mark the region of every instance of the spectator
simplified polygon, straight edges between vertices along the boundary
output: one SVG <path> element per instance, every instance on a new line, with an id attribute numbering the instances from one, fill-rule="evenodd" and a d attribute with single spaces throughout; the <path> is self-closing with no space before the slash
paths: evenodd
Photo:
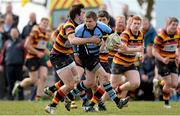
<path id="1" fill-rule="evenodd" d="M 122 12 L 126 19 L 127 20 L 129 16 L 129 6 L 126 4 L 124 4 L 122 8 Z"/>
<path id="2" fill-rule="evenodd" d="M 12 95 L 12 91 L 15 83 L 17 80 L 20 81 L 23 79 L 22 66 L 23 68 L 25 52 L 23 45 L 24 42 L 19 38 L 19 33 L 17 28 L 12 28 L 10 32 L 10 39 L 7 40 L 4 45 L 1 54 L 1 65 L 4 61 L 4 63 L 6 67 L 6 74 L 8 82 L 9 91 L 8 92 L 8 98 L 9 100 L 13 100 L 14 98 Z M 19 100 L 21 100 L 23 99 L 23 95 L 22 91 L 21 91 L 18 97 Z"/>
<path id="3" fill-rule="evenodd" d="M 37 24 L 36 21 L 36 15 L 33 11 L 32 13 L 30 13 L 28 24 L 24 27 L 21 35 L 22 37 L 22 39 L 26 39 L 26 38 L 29 34 L 31 31 L 33 26 Z"/>
<path id="4" fill-rule="evenodd" d="M 144 94 L 141 96 L 143 100 L 154 100 L 154 96 L 152 91 L 153 89 L 153 79 L 155 75 L 155 59 L 152 54 L 152 45 L 148 45 L 147 49 L 147 53 L 145 57 L 143 62 L 142 63 L 140 70 L 141 78 L 140 90 L 142 90 Z"/>
<path id="5" fill-rule="evenodd" d="M 4 23 L 1 19 L 0 24 L 0 51 L 1 51 L 3 43 L 3 31 L 4 33 L 3 26 Z"/>
<path id="6" fill-rule="evenodd" d="M 156 35 L 156 30 L 155 29 L 150 23 L 149 19 L 145 17 L 142 22 L 142 31 L 144 34 L 144 44 L 146 48 L 149 44 L 153 44 L 154 39 Z"/>
<path id="7" fill-rule="evenodd" d="M 10 31 L 13 26 L 13 19 L 12 15 L 8 15 L 10 14 L 6 15 L 3 26 L 3 38 L 4 40 L 2 41 L 6 41 L 9 37 L 10 39 Z"/>
<path id="8" fill-rule="evenodd" d="M 17 26 L 19 22 L 19 17 L 13 13 L 13 8 L 11 2 L 8 2 L 6 7 L 6 11 L 4 15 L 3 14 L 4 19 L 7 15 L 11 15 L 13 18 L 13 25 L 12 23 L 13 27 L 17 27 Z"/>

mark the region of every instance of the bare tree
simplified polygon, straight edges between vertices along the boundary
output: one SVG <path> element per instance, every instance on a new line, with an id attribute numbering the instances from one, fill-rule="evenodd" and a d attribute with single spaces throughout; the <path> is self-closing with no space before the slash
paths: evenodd
<path id="1" fill-rule="evenodd" d="M 143 7 L 141 6 L 145 3 L 147 3 L 146 13 L 145 16 L 146 17 L 151 21 L 152 17 L 151 14 L 153 10 L 153 5 L 154 7 L 155 0 L 137 0 L 140 6 Z"/>

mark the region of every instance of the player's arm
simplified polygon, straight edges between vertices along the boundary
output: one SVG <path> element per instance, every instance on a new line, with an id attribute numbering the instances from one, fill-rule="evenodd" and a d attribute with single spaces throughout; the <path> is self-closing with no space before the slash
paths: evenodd
<path id="1" fill-rule="evenodd" d="M 153 47 L 152 52 L 154 56 L 154 57 L 161 61 L 163 61 L 164 58 L 159 54 L 159 50 L 155 47 Z"/>
<path id="2" fill-rule="evenodd" d="M 73 33 L 68 35 L 68 39 L 70 43 L 76 45 L 80 45 L 88 43 L 93 43 L 98 44 L 100 41 L 99 37 L 95 36 L 89 37 L 91 38 L 85 38 L 87 39 L 83 38 L 76 37 L 74 33 Z"/>
<path id="3" fill-rule="evenodd" d="M 157 36 L 154 41 L 153 50 L 152 48 L 152 53 L 156 59 L 157 59 L 162 62 L 166 64 L 169 62 L 169 58 L 167 57 L 165 58 L 163 57 L 159 54 L 160 48 L 163 43 L 163 42 L 162 38 Z"/>
<path id="4" fill-rule="evenodd" d="M 178 45 L 176 49 L 176 54 L 175 52 L 176 56 L 176 63 L 179 67 L 180 61 L 180 42 L 179 40 Z"/>
<path id="5" fill-rule="evenodd" d="M 119 47 L 118 52 L 122 53 L 126 53 L 124 52 L 128 53 L 141 52 L 143 48 L 143 46 L 135 47 L 137 48 L 132 48 L 128 47 L 128 42 L 129 38 L 130 38 L 128 34 L 124 33 L 123 32 L 120 36 L 122 42 L 123 43 L 119 44 Z"/>
<path id="6" fill-rule="evenodd" d="M 132 53 L 137 52 L 142 52 L 144 48 L 143 46 L 139 46 L 135 48 L 130 48 L 127 46 L 123 47 L 120 49 L 125 51 L 124 52 Z"/>

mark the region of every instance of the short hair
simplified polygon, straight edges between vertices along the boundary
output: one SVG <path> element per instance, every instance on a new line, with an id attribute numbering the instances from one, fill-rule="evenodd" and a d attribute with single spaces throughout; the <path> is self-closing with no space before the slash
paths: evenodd
<path id="1" fill-rule="evenodd" d="M 122 19 L 126 21 L 126 17 L 124 16 L 117 16 L 115 19 L 117 20 Z"/>
<path id="2" fill-rule="evenodd" d="M 76 4 L 71 7 L 69 11 L 69 15 L 67 15 L 71 18 L 70 19 L 74 20 L 76 16 L 76 15 L 80 15 L 81 11 L 81 9 L 84 9 L 84 5 L 80 3 L 78 4 Z"/>
<path id="3" fill-rule="evenodd" d="M 87 18 L 91 18 L 95 21 L 97 21 L 98 18 L 97 17 L 96 13 L 93 11 L 88 11 L 85 16 Z"/>
<path id="4" fill-rule="evenodd" d="M 132 22 L 134 20 L 139 20 L 141 23 L 142 19 L 138 16 L 133 16 L 132 18 Z"/>
<path id="5" fill-rule="evenodd" d="M 49 21 L 49 19 L 45 17 L 42 17 L 41 19 L 41 23 L 43 21 Z"/>
<path id="6" fill-rule="evenodd" d="M 175 17 L 168 17 L 168 19 L 166 21 L 166 26 L 170 25 L 172 22 L 176 22 L 179 23 L 179 20 Z"/>
<path id="7" fill-rule="evenodd" d="M 99 12 L 98 10 L 98 17 L 106 17 L 109 21 L 110 17 L 108 12 L 104 10 L 100 10 Z"/>

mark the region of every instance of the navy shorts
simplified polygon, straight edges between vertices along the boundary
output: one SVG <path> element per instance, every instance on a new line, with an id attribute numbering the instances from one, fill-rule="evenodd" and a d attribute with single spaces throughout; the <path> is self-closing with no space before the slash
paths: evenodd
<path id="1" fill-rule="evenodd" d="M 119 64 L 112 63 L 111 72 L 111 74 L 123 74 L 128 71 L 131 70 L 137 70 L 136 66 L 133 64 L 127 67 L 124 66 Z"/>
<path id="2" fill-rule="evenodd" d="M 178 72 L 178 71 L 175 61 L 171 62 L 167 63 L 169 64 L 164 64 L 164 63 L 158 60 L 156 60 L 156 62 L 158 70 L 158 74 L 162 76 L 167 76 L 171 74 L 172 73 L 173 73 L 177 74 Z"/>
<path id="3" fill-rule="evenodd" d="M 52 64 L 56 71 L 62 68 L 67 66 L 73 62 L 73 58 L 69 55 L 61 54 L 50 54 L 50 60 Z"/>
<path id="4" fill-rule="evenodd" d="M 25 60 L 25 64 L 29 71 L 30 72 L 36 71 L 42 66 L 48 67 L 47 66 L 46 60 L 43 56 L 43 58 L 34 57 L 34 58 L 27 59 Z"/>
<path id="5" fill-rule="evenodd" d="M 99 58 L 93 57 L 79 57 L 81 62 L 81 67 L 82 67 L 90 71 L 94 71 L 93 72 L 97 70 L 101 65 L 100 66 Z"/>

